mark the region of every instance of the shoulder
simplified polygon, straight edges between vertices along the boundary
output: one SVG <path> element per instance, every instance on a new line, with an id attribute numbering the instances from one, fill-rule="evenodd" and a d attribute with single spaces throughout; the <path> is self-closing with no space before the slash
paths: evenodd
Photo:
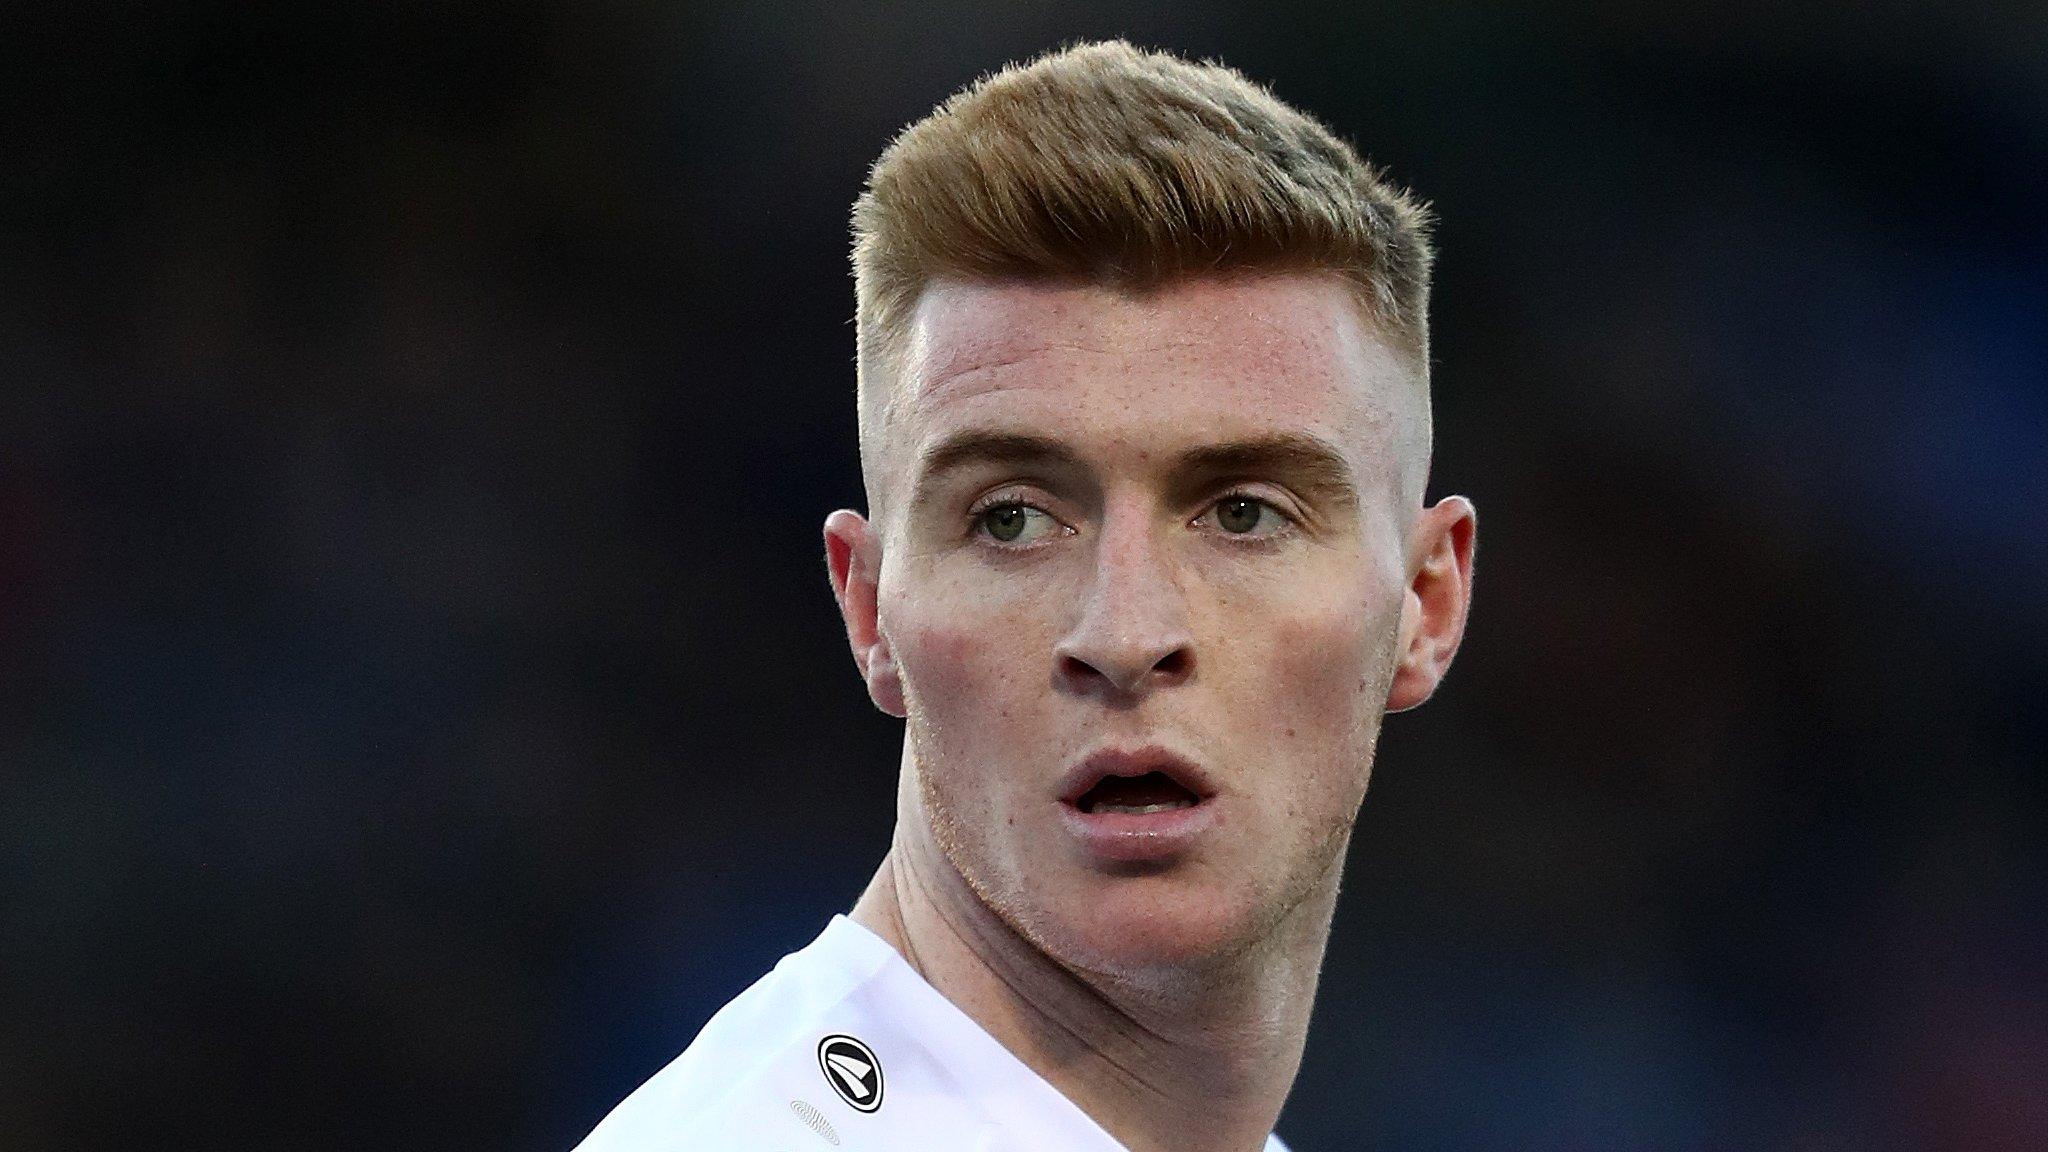
<path id="1" fill-rule="evenodd" d="M 833 1102 L 821 1068 L 821 1040 L 849 1021 L 863 986 L 876 975 L 867 956 L 830 948 L 830 932 L 810 947 L 784 958 L 773 970 L 714 1015 L 685 1050 L 615 1107 L 579 1146 L 575 1152 L 677 1152 L 701 1148 L 729 1152 L 784 1149 L 812 1139 Z"/>
<path id="2" fill-rule="evenodd" d="M 575 1152 L 649 1152 L 674 1149 L 717 1148 L 734 1152 L 752 1152 L 774 1138 L 773 1094 L 767 1069 L 784 1057 L 783 1046 L 760 1036 L 748 1043 L 718 1026 L 716 1017 L 687 1049 L 618 1104 L 579 1146 Z"/>

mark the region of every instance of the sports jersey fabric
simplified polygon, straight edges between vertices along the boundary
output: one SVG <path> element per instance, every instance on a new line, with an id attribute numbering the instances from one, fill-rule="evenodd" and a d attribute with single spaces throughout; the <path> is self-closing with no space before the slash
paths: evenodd
<path id="1" fill-rule="evenodd" d="M 578 1147 L 576 1152 L 790 1152 L 835 1148 L 848 1152 L 1126 1152 L 1123 1146 L 923 979 L 888 943 L 844 916 L 835 916 L 813 943 L 779 961 L 773 970 L 718 1012 L 683 1053 L 619 1104 Z M 1287 1152 L 1275 1135 L 1264 1152 Z"/>

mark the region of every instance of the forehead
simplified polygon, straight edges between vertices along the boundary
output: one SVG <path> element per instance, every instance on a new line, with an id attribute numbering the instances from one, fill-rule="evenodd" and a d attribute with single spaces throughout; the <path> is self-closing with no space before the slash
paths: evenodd
<path id="1" fill-rule="evenodd" d="M 1139 295 L 1097 285 L 939 281 L 926 290 L 908 328 L 887 418 L 894 470 L 913 470 L 921 447 L 967 425 L 1022 431 L 1163 448 L 1231 435 L 1305 431 L 1348 448 L 1362 480 L 1392 470 L 1393 430 L 1422 387 L 1409 360 L 1372 331 L 1347 283 L 1333 275 L 1285 274 L 1194 278 Z"/>
<path id="2" fill-rule="evenodd" d="M 1036 360 L 1048 364 L 1092 358 L 1183 375 L 1190 369 L 1231 377 L 1249 389 L 1268 379 L 1297 385 L 1381 376 L 1399 368 L 1398 357 L 1367 329 L 1349 286 L 1334 276 L 1290 274 L 1189 279 L 1138 295 L 1099 285 L 940 281 L 927 288 L 914 315 L 904 364 L 907 401 L 929 405 L 975 389 L 969 377 Z"/>

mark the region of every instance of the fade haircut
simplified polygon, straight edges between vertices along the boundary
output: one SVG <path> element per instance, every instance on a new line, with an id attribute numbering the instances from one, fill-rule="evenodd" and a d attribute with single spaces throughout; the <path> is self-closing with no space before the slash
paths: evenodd
<path id="1" fill-rule="evenodd" d="M 870 409 L 899 365 L 900 346 L 925 287 L 940 279 L 1069 281 L 1140 293 L 1195 274 L 1241 272 L 1328 272 L 1348 280 L 1368 319 L 1390 344 L 1413 357 L 1419 379 L 1427 381 L 1427 305 L 1432 257 L 1428 210 L 1323 125 L 1228 67 L 1135 48 L 1122 40 L 1074 45 L 982 78 L 900 133 L 876 162 L 852 213 L 862 459 L 871 503 L 879 495 L 872 470 L 881 413 Z"/>

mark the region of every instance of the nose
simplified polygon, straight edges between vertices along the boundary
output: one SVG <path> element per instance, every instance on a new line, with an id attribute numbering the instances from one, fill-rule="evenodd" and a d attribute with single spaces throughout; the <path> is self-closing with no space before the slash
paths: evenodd
<path id="1" fill-rule="evenodd" d="M 1074 625 L 1055 648 L 1061 682 L 1081 692 L 1113 689 L 1118 694 L 1136 694 L 1186 680 L 1193 672 L 1192 642 L 1185 599 L 1176 574 L 1142 514 L 1108 516 L 1095 551 L 1095 569 Z"/>

